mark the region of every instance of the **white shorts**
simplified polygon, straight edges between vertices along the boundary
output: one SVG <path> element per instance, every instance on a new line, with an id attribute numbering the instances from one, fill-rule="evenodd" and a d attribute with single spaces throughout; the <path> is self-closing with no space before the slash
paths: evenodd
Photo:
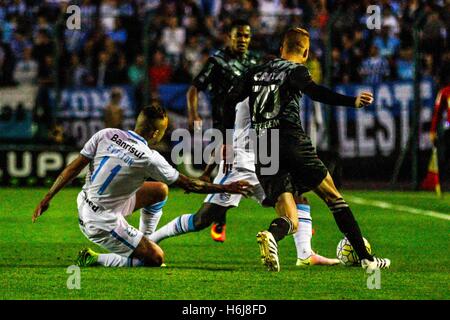
<path id="1" fill-rule="evenodd" d="M 112 209 L 105 209 L 93 203 L 86 197 L 82 190 L 77 198 L 80 228 L 83 234 L 91 241 L 106 249 L 112 253 L 115 253 L 128 258 L 134 251 L 143 237 L 143 233 L 129 224 L 124 217 L 130 215 L 133 211 L 137 197 L 134 195 L 124 202 L 122 206 Z"/>
<path id="2" fill-rule="evenodd" d="M 256 174 L 252 171 L 247 169 L 241 168 L 233 168 L 231 172 L 226 175 L 223 172 L 223 160 L 219 167 L 219 172 L 215 178 L 213 182 L 216 184 L 229 184 L 229 183 L 241 180 L 246 180 L 253 186 L 254 190 L 253 195 L 250 197 L 255 200 L 261 204 L 265 197 L 265 193 L 258 180 Z M 237 207 L 243 195 L 238 194 L 220 193 L 214 194 L 208 194 L 203 203 L 213 203 L 223 207 Z"/>

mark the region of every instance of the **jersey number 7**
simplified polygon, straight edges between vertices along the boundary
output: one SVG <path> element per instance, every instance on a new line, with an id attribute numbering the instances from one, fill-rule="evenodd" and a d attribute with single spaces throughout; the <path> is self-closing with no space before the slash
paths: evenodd
<path id="1" fill-rule="evenodd" d="M 258 121 L 256 116 L 262 116 L 265 120 L 269 120 L 275 118 L 278 114 L 281 108 L 279 90 L 279 86 L 274 84 L 270 85 L 254 85 L 252 89 L 254 93 L 258 93 L 258 94 L 253 105 L 253 121 Z M 272 107 L 270 111 L 267 110 L 271 107 Z"/>

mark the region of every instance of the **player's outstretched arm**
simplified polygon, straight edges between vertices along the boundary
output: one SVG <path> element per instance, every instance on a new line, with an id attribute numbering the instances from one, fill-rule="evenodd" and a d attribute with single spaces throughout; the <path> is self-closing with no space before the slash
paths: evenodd
<path id="1" fill-rule="evenodd" d="M 54 183 L 48 192 L 35 209 L 32 218 L 32 222 L 34 223 L 38 217 L 42 215 L 48 208 L 51 200 L 61 189 L 71 181 L 89 164 L 90 160 L 89 158 L 80 155 L 66 167 L 56 179 Z"/>
<path id="2" fill-rule="evenodd" d="M 195 129 L 195 122 L 199 122 L 200 125 L 202 120 L 198 113 L 198 90 L 196 86 L 192 85 L 191 85 L 188 90 L 186 96 L 187 100 L 188 114 L 188 124 L 190 129 L 193 130 Z"/>
<path id="3" fill-rule="evenodd" d="M 188 177 L 180 173 L 178 180 L 174 183 L 179 186 L 188 192 L 201 193 L 225 193 L 240 194 L 245 196 L 249 196 L 251 194 L 252 188 L 250 184 L 246 181 L 239 181 L 233 182 L 229 184 L 223 185 L 214 184 L 203 181 L 193 178 Z"/>
<path id="4" fill-rule="evenodd" d="M 312 81 L 303 89 L 304 93 L 313 100 L 321 102 L 330 105 L 346 106 L 360 108 L 367 106 L 373 102 L 373 97 L 372 93 L 368 92 L 364 92 L 360 93 L 357 97 L 349 96 L 340 94 L 329 89 L 323 86 L 317 84 Z"/>

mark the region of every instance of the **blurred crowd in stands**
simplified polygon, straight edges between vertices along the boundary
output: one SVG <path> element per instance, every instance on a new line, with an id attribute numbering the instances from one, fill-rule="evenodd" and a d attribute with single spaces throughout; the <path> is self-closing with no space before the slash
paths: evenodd
<path id="1" fill-rule="evenodd" d="M 412 80 L 414 75 L 413 26 L 422 12 L 424 16 L 420 24 L 422 76 L 433 76 L 438 83 L 444 74 L 449 74 L 449 46 L 450 2 L 445 0 L 428 1 L 414 0 L 409 1 L 291 0 L 118 0 L 84 0 L 67 2 L 58 0 L 0 0 L 0 86 L 24 84 L 54 85 L 75 87 L 94 86 L 107 86 L 130 83 L 142 89 L 147 71 L 153 93 L 161 83 L 188 83 L 199 71 L 209 55 L 226 43 L 226 30 L 234 18 L 246 18 L 251 25 L 253 34 L 251 49 L 264 54 L 277 54 L 281 32 L 292 26 L 303 26 L 309 30 L 311 37 L 311 51 L 309 65 L 316 81 L 323 81 L 325 73 L 327 41 L 331 40 L 331 84 L 350 83 L 366 83 L 375 84 L 388 80 Z M 66 29 L 66 6 L 77 4 L 81 10 L 81 30 Z M 375 3 L 381 7 L 381 30 L 369 30 L 366 25 L 367 7 Z M 340 10 L 332 29 L 332 38 L 328 39 L 327 24 L 332 15 Z M 148 67 L 144 53 L 144 41 L 148 41 Z"/>

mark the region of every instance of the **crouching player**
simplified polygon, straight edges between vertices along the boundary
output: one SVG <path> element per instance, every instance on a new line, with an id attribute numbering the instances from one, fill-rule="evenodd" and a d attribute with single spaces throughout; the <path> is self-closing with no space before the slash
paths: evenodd
<path id="1" fill-rule="evenodd" d="M 85 249 L 80 252 L 76 263 L 81 266 L 88 266 L 98 264 L 105 266 L 160 266 L 164 260 L 163 250 L 155 243 L 144 237 L 144 233 L 149 234 L 155 229 L 168 194 L 168 185 L 177 185 L 189 192 L 202 193 L 235 193 L 247 196 L 250 192 L 250 185 L 245 181 L 238 181 L 225 185 L 213 184 L 184 176 L 171 166 L 159 153 L 147 146 L 161 141 L 168 124 L 168 118 L 164 109 L 158 106 L 151 106 L 143 109 L 138 117 L 134 131 L 125 131 L 117 129 L 105 129 L 98 132 L 86 143 L 79 156 L 64 169 L 46 195 L 36 208 L 32 218 L 33 222 L 48 209 L 51 199 L 89 164 L 89 169 L 85 183 L 77 199 L 80 229 L 88 239 L 111 252 L 107 254 L 98 254 L 90 249 Z M 141 208 L 140 231 L 128 224 L 124 217 Z M 148 177 L 161 182 L 144 182 Z"/>

